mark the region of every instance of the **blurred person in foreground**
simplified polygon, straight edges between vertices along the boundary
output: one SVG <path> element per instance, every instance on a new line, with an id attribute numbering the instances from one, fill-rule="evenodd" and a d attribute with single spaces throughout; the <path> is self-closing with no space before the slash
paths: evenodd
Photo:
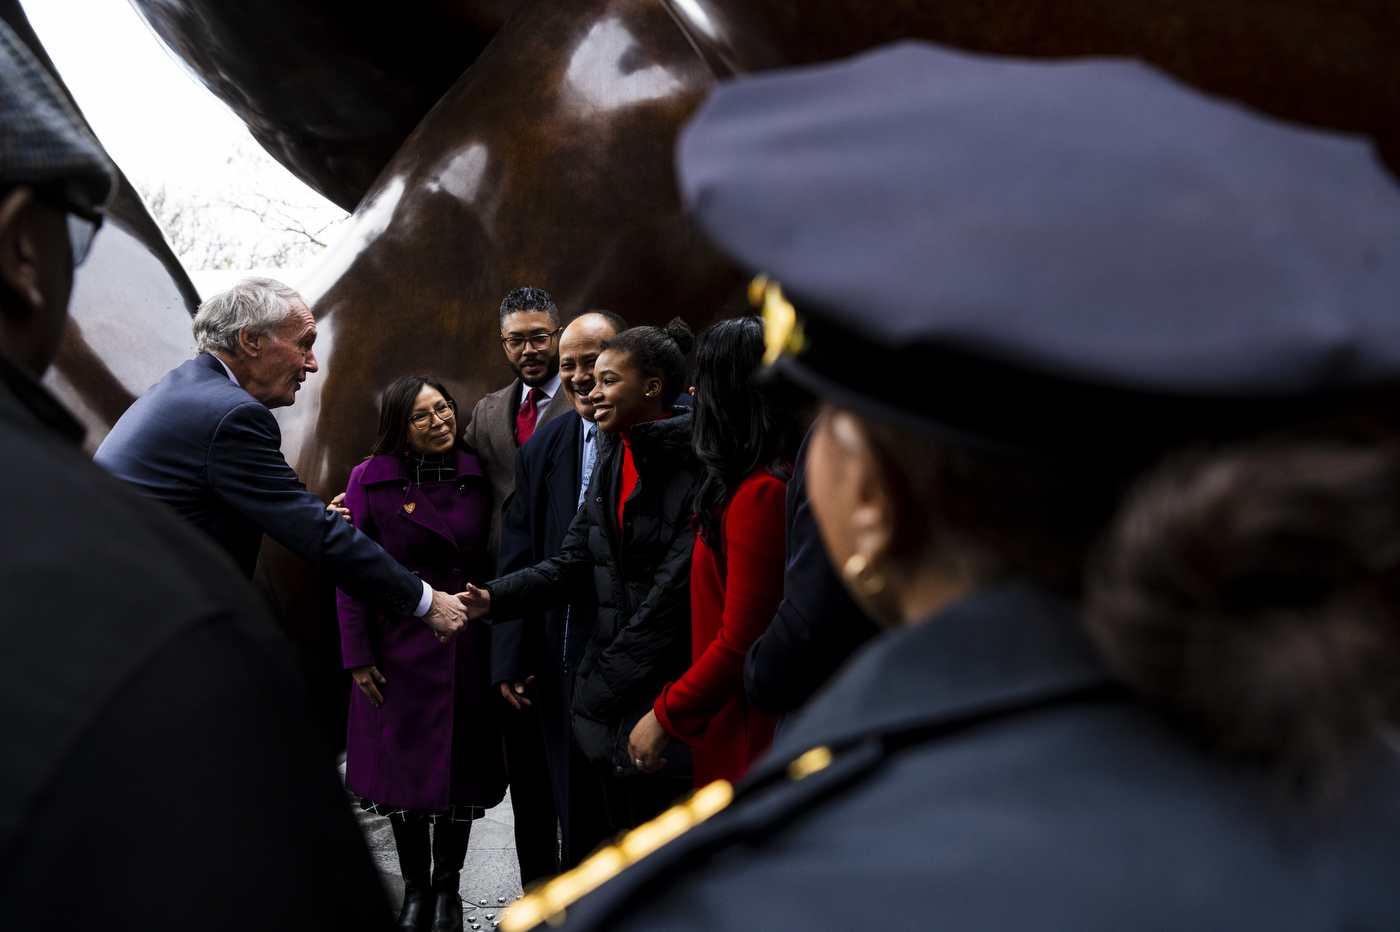
<path id="1" fill-rule="evenodd" d="M 66 319 L 74 268 L 83 259 L 116 181 L 115 170 L 56 85 L 7 25 L 0 23 L 0 470 L 10 491 L 0 502 L 0 633 L 7 669 L 0 686 L 0 911 L 5 928 L 28 930 L 90 928 L 125 930 L 386 929 L 391 917 L 375 868 L 353 819 L 292 652 L 227 553 L 198 531 L 93 465 L 80 451 L 82 428 L 38 381 L 55 354 Z M 87 597 L 80 604 L 69 596 L 77 585 Z"/>
<path id="2" fill-rule="evenodd" d="M 552 918 L 566 929 L 838 929 L 851 919 L 877 929 L 1070 930 L 1389 930 L 1400 922 L 1400 482 L 1400 189 L 1366 139 L 1300 127 L 1194 91 L 1146 64 L 1120 59 L 1016 60 L 905 42 L 845 61 L 722 83 L 680 137 L 678 178 L 697 219 L 738 262 L 772 276 L 760 282 L 775 368 L 826 400 L 809 452 L 808 492 L 827 550 L 859 606 L 886 629 L 848 662 L 737 790 L 721 780 L 514 907 L 503 932 Z"/>
<path id="3" fill-rule="evenodd" d="M 272 279 L 250 278 L 203 302 L 193 322 L 197 355 L 166 374 L 125 412 L 97 450 L 93 461 L 154 499 L 165 503 L 224 547 L 251 579 L 265 532 L 342 589 L 396 617 L 420 617 L 443 642 L 459 633 L 465 620 L 457 600 L 416 577 L 371 540 L 331 512 L 302 483 L 282 454 L 280 429 L 270 409 L 294 404 L 302 382 L 319 368 L 313 349 L 318 330 L 311 310 L 294 290 Z"/>
<path id="4" fill-rule="evenodd" d="M 504 798 L 506 774 L 496 699 L 491 682 L 491 630 L 474 624 L 449 643 L 440 643 L 424 625 L 405 624 L 340 591 L 338 601 L 343 661 L 353 678 L 347 730 L 346 787 L 361 798 L 360 807 L 390 819 L 405 893 L 395 929 L 460 932 L 464 915 L 458 886 L 473 823 Z M 378 433 L 370 456 L 352 471 L 345 500 L 355 525 L 401 563 L 436 588 L 456 594 L 468 580 L 483 581 L 492 575 L 493 562 L 488 543 L 492 505 L 490 489 L 477 458 L 458 447 L 460 427 L 448 387 L 430 375 L 409 375 L 392 382 L 382 396 Z"/>
<path id="5" fill-rule="evenodd" d="M 657 769 L 666 745 L 673 738 L 693 747 L 694 784 L 701 787 L 716 779 L 737 780 L 772 742 L 775 719 L 749 706 L 742 689 L 745 651 L 769 626 L 782 599 L 785 558 L 785 494 L 796 427 L 796 405 L 773 385 L 758 385 L 754 378 L 764 354 L 763 323 L 749 316 L 716 322 L 700 334 L 696 347 L 693 450 L 704 471 L 695 498 L 697 531 L 691 567 L 691 666 L 680 678 L 666 684 L 629 736 L 629 754 L 644 772 Z"/>
<path id="6" fill-rule="evenodd" d="M 561 868 L 569 869 L 611 834 L 598 780 L 588 762 L 573 748 L 571 699 L 574 675 L 590 637 L 597 611 L 595 595 L 590 591 L 577 595 L 569 604 L 518 620 L 499 622 L 491 627 L 493 676 L 508 703 L 517 707 L 538 703 L 542 736 L 560 829 Z M 598 454 L 599 436 L 591 394 L 596 384 L 595 365 L 603 342 L 628 329 L 625 320 L 611 312 L 596 310 L 581 314 L 564 328 L 559 341 L 559 388 L 575 409 L 539 427 L 515 453 L 515 488 L 502 517 L 499 571 L 505 575 L 557 555 L 583 502 Z"/>

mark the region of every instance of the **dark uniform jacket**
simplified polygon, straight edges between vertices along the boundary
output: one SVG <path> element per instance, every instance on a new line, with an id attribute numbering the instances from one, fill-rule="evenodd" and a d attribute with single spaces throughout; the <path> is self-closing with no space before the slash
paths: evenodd
<path id="1" fill-rule="evenodd" d="M 94 461 L 152 498 L 165 503 L 224 547 L 248 576 L 252 576 L 263 534 L 268 534 L 352 596 L 400 617 L 411 614 L 424 595 L 421 581 L 350 524 L 324 509 L 324 505 L 298 478 L 282 454 L 280 430 L 271 411 L 228 378 L 219 360 L 206 352 L 170 371 L 124 413 L 97 451 Z"/>
<path id="2" fill-rule="evenodd" d="M 662 686 L 687 670 L 690 654 L 690 564 L 694 539 L 691 503 L 697 468 L 690 450 L 691 415 L 688 408 L 674 407 L 672 417 L 635 426 L 630 433 L 638 483 L 625 504 L 623 526 L 618 523 L 617 504 L 622 475 L 623 444 L 616 435 L 600 434 L 598 455 L 585 504 L 575 518 L 557 556 L 490 583 L 493 618 L 517 618 L 594 596 L 598 607 L 597 618 L 576 672 L 572 700 L 574 737 L 580 751 L 591 760 L 612 767 L 617 774 L 636 773 L 627 754 L 627 739 L 634 724 L 650 709 Z"/>
<path id="3" fill-rule="evenodd" d="M 7 929 L 214 930 L 385 929 L 391 919 L 381 883 L 353 819 L 292 652 L 227 554 L 201 533 L 92 464 L 77 448 L 82 430 L 38 384 L 0 357 L 0 471 L 8 492 L 0 501 L 0 633 L 5 665 L 0 690 L 0 925 Z"/>
<path id="4" fill-rule="evenodd" d="M 804 488 L 808 444 L 804 441 L 786 490 L 786 529 L 787 563 L 784 575 L 784 597 L 769 628 L 751 646 L 745 658 L 744 683 L 748 701 L 763 713 L 780 717 L 779 736 L 790 724 L 788 717 L 802 706 L 860 646 L 878 633 L 878 628 L 865 617 L 848 594 L 826 552 Z"/>
<path id="5" fill-rule="evenodd" d="M 534 675 L 533 696 L 538 706 L 546 760 L 567 856 L 570 842 L 569 800 L 572 676 L 589 641 L 596 613 L 596 598 L 591 586 L 575 594 L 570 604 L 492 626 L 493 681 L 521 680 Z M 559 554 L 578 510 L 581 462 L 580 416 L 570 411 L 540 428 L 515 455 L 515 492 L 503 512 L 499 572 L 507 574 L 526 568 Z"/>
<path id="6" fill-rule="evenodd" d="M 878 929 L 1115 932 L 1126 930 L 1377 932 L 1400 928 L 1400 768 L 1393 749 L 1375 763 L 1346 807 L 1320 815 L 1281 802 L 1263 775 L 1228 765 L 1199 751 L 1109 680 L 1084 637 L 1073 606 L 1027 585 L 1011 583 L 979 593 L 923 624 L 873 641 L 833 680 L 740 790 L 736 802 L 568 909 L 565 929 Z M 789 765 L 822 745 L 835 753 L 829 764 Z"/>

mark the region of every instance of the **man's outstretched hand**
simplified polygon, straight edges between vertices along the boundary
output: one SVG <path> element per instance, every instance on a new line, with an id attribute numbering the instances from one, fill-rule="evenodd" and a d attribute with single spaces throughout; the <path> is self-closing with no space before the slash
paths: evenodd
<path id="1" fill-rule="evenodd" d="M 434 589 L 432 593 L 432 603 L 422 619 L 433 629 L 439 641 L 445 644 L 450 642 L 462 631 L 469 619 L 468 609 L 458 599 L 441 591 Z"/>
<path id="2" fill-rule="evenodd" d="M 467 612 L 470 619 L 475 620 L 490 612 L 491 597 L 490 592 L 479 588 L 469 582 L 463 591 L 458 593 L 457 597 Z"/>

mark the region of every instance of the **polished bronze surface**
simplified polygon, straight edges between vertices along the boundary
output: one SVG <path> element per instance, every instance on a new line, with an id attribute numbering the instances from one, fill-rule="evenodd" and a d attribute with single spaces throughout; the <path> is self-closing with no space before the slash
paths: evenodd
<path id="1" fill-rule="evenodd" d="M 191 356 L 193 345 L 189 317 L 199 302 L 196 290 L 124 175 L 118 191 L 95 238 L 87 261 L 76 270 L 67 326 L 58 355 L 43 381 L 87 427 L 86 447 L 91 453 L 129 405 L 168 370 Z M 0 15 L 56 78 L 58 73 L 16 0 L 0 0 Z"/>
<path id="2" fill-rule="evenodd" d="M 1236 98 L 1275 115 L 1311 124 L 1373 135 L 1392 170 L 1400 170 L 1400 5 L 1390 0 L 883 0 L 877 3 L 854 0 L 662 0 L 716 73 L 729 74 L 833 59 L 901 38 L 922 38 L 972 50 L 1033 56 L 1130 55 L 1152 62 L 1201 89 Z"/>
<path id="3" fill-rule="evenodd" d="M 1393 168 L 1400 162 L 1400 7 L 1386 0 L 695 0 L 411 0 L 391 5 L 320 0 L 131 0 L 199 77 L 242 116 L 264 146 L 305 181 L 356 213 L 303 289 L 319 315 L 321 367 L 293 407 L 278 410 L 287 456 L 312 489 L 326 498 L 338 491 L 373 439 L 379 391 L 407 371 L 434 371 L 446 378 L 463 410 L 510 379 L 496 336 L 498 302 L 510 288 L 529 283 L 551 290 L 566 313 L 603 305 L 638 323 L 658 323 L 678 313 L 698 327 L 738 300 L 739 277 L 681 214 L 671 166 L 675 134 L 716 77 L 835 58 L 892 40 L 916 36 L 981 51 L 1050 56 L 1117 54 L 1141 56 L 1195 84 L 1291 119 L 1374 134 Z M 346 695 L 329 586 L 271 541 L 264 546 L 260 581 L 304 652 L 331 713 Z M 109 330 L 115 316 L 77 314 L 55 379 L 85 380 L 92 422 L 111 416 L 145 375 L 127 373 L 133 338 Z M 110 224 L 95 246 L 92 276 L 150 234 Z M 169 368 L 164 347 L 149 352 L 152 370 Z"/>
<path id="4" fill-rule="evenodd" d="M 519 0 L 399 0 L 391 4 L 361 0 L 131 0 L 153 30 L 214 94 L 230 106 L 248 125 L 254 137 L 275 158 L 306 183 L 347 210 L 351 210 L 417 123 L 492 39 Z"/>
<path id="5" fill-rule="evenodd" d="M 375 434 L 379 392 L 405 373 L 431 371 L 445 379 L 463 412 L 511 379 L 499 340 L 498 304 L 510 289 L 529 283 L 549 290 L 565 313 L 599 306 L 615 310 L 635 323 L 660 323 L 679 313 L 697 326 L 711 319 L 740 282 L 737 273 L 711 248 L 682 212 L 672 168 L 672 140 L 714 79 L 656 0 L 538 0 L 523 7 L 403 144 L 302 289 L 318 316 L 320 373 L 310 377 L 295 406 L 277 411 L 289 460 L 311 489 L 327 498 L 344 489 L 350 469 L 367 455 Z M 280 547 L 267 542 L 262 555 L 270 592 L 326 683 L 334 683 L 339 654 L 330 589 Z"/>

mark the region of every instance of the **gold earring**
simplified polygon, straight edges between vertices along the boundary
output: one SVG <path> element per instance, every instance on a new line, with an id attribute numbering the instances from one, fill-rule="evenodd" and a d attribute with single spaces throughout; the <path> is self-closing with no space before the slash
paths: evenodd
<path id="1" fill-rule="evenodd" d="M 849 588 L 867 597 L 872 597 L 879 594 L 885 587 L 886 581 L 882 574 L 876 573 L 868 578 L 862 578 L 869 565 L 869 561 L 863 554 L 855 553 L 847 560 L 842 569 L 842 575 Z"/>

